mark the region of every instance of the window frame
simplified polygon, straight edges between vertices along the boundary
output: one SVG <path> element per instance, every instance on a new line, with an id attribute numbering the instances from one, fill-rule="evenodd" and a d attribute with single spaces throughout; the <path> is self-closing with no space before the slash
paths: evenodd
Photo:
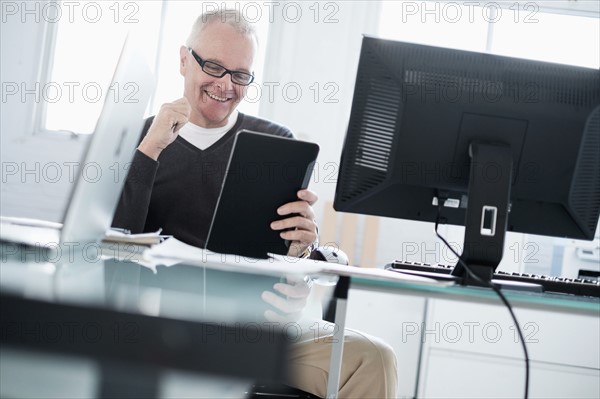
<path id="1" fill-rule="evenodd" d="M 51 23 L 48 21 L 44 21 L 44 25 L 42 37 L 41 55 L 39 61 L 35 81 L 42 86 L 50 82 L 52 71 L 52 67 L 54 60 L 58 27 L 58 23 Z M 33 108 L 33 116 L 32 125 L 30 130 L 33 136 L 53 136 L 74 138 L 79 136 L 79 134 L 65 130 L 55 130 L 45 129 L 44 122 L 47 112 L 47 102 L 43 101 L 34 101 Z M 60 0 L 51 0 L 51 3 L 58 4 Z"/>

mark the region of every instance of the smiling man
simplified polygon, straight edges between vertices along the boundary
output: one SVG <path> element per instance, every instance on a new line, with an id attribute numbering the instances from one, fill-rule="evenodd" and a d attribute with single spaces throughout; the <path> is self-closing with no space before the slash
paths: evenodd
<path id="1" fill-rule="evenodd" d="M 186 47 L 182 46 L 180 50 L 180 56 L 181 62 L 180 71 L 185 80 L 184 96 L 190 100 L 192 106 L 190 118 L 190 122 L 206 128 L 214 128 L 226 126 L 229 118 L 245 94 L 245 88 L 253 81 L 254 77 L 251 71 L 257 48 L 257 42 L 254 35 L 250 35 L 242 29 L 236 29 L 230 25 L 221 23 L 215 23 L 205 27 L 199 26 L 199 30 L 192 33 Z"/>
<path id="2" fill-rule="evenodd" d="M 232 10 L 222 10 L 198 17 L 186 44 L 179 50 L 180 72 L 184 79 L 184 96 L 176 101 L 162 105 L 157 115 L 146 122 L 142 140 L 135 155 L 112 225 L 128 229 L 135 233 L 162 230 L 191 245 L 204 247 L 210 224 L 216 205 L 236 132 L 243 129 L 292 138 L 292 132 L 285 127 L 270 121 L 237 112 L 236 107 L 244 97 L 247 86 L 254 80 L 252 68 L 258 45 L 255 31 L 239 12 Z M 344 338 L 344 359 L 340 381 L 340 398 L 395 398 L 396 382 L 396 360 L 391 347 L 376 338 L 348 329 Z M 301 339 L 294 344 L 289 384 L 319 396 L 325 397 L 331 347 L 332 324 L 320 321 L 320 331 L 307 327 Z M 291 242 L 289 255 L 306 256 L 318 237 L 312 206 L 317 200 L 317 195 L 309 190 L 300 190 L 296 201 L 282 205 L 276 212 L 284 218 L 270 223 L 273 229 L 280 232 L 281 237 Z M 270 320 L 295 321 L 300 317 L 310 291 L 310 284 L 301 280 L 275 284 L 272 292 L 263 292 L 263 299 L 274 307 L 264 315 Z"/>
<path id="3" fill-rule="evenodd" d="M 164 233 L 172 235 L 189 244 L 204 247 L 211 220 L 218 197 L 236 132 L 243 129 L 288 137 L 294 137 L 289 129 L 266 120 L 239 113 L 236 108 L 244 97 L 247 86 L 253 81 L 252 67 L 257 49 L 257 42 L 253 27 L 245 22 L 239 14 L 228 12 L 222 18 L 219 13 L 200 16 L 194 26 L 186 44 L 180 48 L 180 72 L 184 79 L 184 97 L 171 103 L 163 104 L 157 115 L 147 121 L 144 136 L 135 155 L 132 168 L 135 179 L 128 179 L 113 225 L 129 229 L 133 232 L 152 231 L 162 228 Z M 317 230 L 311 205 L 317 200 L 316 194 L 307 189 L 298 192 L 298 201 L 283 205 L 277 210 L 280 215 L 289 217 L 272 223 L 272 228 L 281 232 L 281 237 L 291 242 L 290 255 L 304 254 L 317 239 Z"/>

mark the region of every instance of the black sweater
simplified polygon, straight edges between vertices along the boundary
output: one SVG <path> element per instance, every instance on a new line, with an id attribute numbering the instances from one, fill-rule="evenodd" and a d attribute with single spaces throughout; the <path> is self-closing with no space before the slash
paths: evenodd
<path id="1" fill-rule="evenodd" d="M 292 132 L 287 128 L 269 121 L 239 113 L 236 124 L 220 139 L 207 149 L 201 150 L 178 136 L 175 141 L 162 151 L 157 162 L 137 150 L 135 153 L 113 221 L 112 226 L 129 229 L 132 233 L 151 232 L 162 228 L 163 234 L 172 235 L 182 241 L 195 246 L 204 247 L 212 218 L 224 177 L 236 132 L 244 129 L 286 137 L 293 137 Z M 147 120 L 142 133 L 143 139 L 153 120 L 153 116 Z"/>

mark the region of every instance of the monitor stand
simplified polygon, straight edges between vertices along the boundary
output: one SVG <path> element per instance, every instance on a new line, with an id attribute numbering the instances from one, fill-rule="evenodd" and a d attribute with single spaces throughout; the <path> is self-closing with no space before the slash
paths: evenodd
<path id="1" fill-rule="evenodd" d="M 493 280 L 494 272 L 502 259 L 509 209 L 509 203 L 512 180 L 512 154 L 509 146 L 498 144 L 478 142 L 472 142 L 469 147 L 469 154 L 471 159 L 467 206 L 466 212 L 464 246 L 460 259 L 465 263 L 477 278 L 472 277 L 459 262 L 449 275 L 416 271 L 403 270 L 400 272 L 420 275 L 437 279 L 452 280 L 464 285 L 488 287 L 491 282 L 500 288 L 533 292 L 543 292 L 543 287 L 539 284 L 505 280 Z"/>
<path id="2" fill-rule="evenodd" d="M 512 155 L 510 147 L 506 145 L 480 142 L 472 142 L 469 147 L 469 153 L 471 160 L 465 225 L 464 248 L 460 258 L 479 279 L 473 278 L 459 262 L 455 267 L 451 274 L 461 278 L 461 283 L 465 285 L 487 285 L 493 278 L 494 271 L 502 259 L 509 208 L 509 203 L 512 179 Z"/>

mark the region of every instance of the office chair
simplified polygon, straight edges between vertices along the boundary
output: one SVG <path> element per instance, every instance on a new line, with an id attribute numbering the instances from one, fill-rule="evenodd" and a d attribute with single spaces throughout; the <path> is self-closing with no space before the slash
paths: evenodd
<path id="1" fill-rule="evenodd" d="M 277 398 L 307 399 L 323 399 L 321 398 L 301 390 L 283 384 L 269 383 L 255 383 L 245 397 L 245 399 L 254 399 Z"/>
<path id="2" fill-rule="evenodd" d="M 273 398 L 313 399 L 323 399 L 317 396 L 293 387 L 279 383 L 259 382 L 254 384 L 246 394 L 246 399 L 263 399 L 268 397 Z M 318 247 L 310 256 L 311 259 L 347 265 L 349 264 L 347 255 L 342 251 L 333 247 L 325 246 L 323 247 Z M 325 310 L 323 319 L 333 323 L 335 316 L 335 301 L 333 297 Z"/>

